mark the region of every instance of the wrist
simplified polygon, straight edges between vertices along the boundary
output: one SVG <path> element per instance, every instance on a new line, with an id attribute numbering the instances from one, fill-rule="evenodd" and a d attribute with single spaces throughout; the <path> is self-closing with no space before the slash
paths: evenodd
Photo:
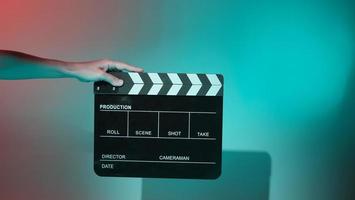
<path id="1" fill-rule="evenodd" d="M 70 78 L 75 77 L 74 74 L 75 69 L 75 65 L 74 63 L 66 62 L 58 60 L 50 60 L 46 62 L 51 66 L 54 67 L 56 71 L 62 75 L 62 76 L 66 78 Z"/>

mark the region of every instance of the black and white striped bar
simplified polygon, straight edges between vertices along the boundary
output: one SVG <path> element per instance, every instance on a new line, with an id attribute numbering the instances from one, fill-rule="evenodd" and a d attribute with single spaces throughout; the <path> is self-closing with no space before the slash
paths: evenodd
<path id="1" fill-rule="evenodd" d="M 194 74 L 172 73 L 145 73 L 123 72 L 112 72 L 110 73 L 124 81 L 124 85 L 120 87 L 115 87 L 105 82 L 101 81 L 95 83 L 94 88 L 95 94 L 113 94 L 136 95 L 157 95 L 180 96 L 223 96 L 223 76 L 219 74 Z"/>

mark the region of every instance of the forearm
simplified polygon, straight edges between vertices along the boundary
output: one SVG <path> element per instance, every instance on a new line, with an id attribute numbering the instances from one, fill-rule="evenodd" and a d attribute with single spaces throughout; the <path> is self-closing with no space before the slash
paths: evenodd
<path id="1" fill-rule="evenodd" d="M 14 51 L 0 50 L 0 79 L 14 80 L 19 79 L 49 78 L 61 78 L 70 77 L 69 73 L 65 73 L 65 62 L 50 59 L 42 58 L 23 53 Z"/>
<path id="2" fill-rule="evenodd" d="M 122 62 L 104 59 L 82 62 L 69 62 L 51 59 L 43 58 L 19 52 L 14 51 L 0 50 L 0 79 L 8 80 L 27 79 L 52 78 L 75 78 L 81 81 L 89 82 L 94 81 L 105 81 L 116 86 L 121 86 L 124 82 L 106 71 L 110 69 L 121 70 L 125 70 L 137 72 L 142 72 L 144 69 L 126 64 Z"/>

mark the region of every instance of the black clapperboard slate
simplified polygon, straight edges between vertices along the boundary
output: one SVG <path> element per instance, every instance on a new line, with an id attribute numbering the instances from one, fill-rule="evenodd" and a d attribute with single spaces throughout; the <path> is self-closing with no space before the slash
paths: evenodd
<path id="1" fill-rule="evenodd" d="M 223 76 L 215 74 L 152 73 L 115 72 L 110 73 L 124 80 L 124 86 L 116 87 L 102 81 L 94 83 L 95 103 L 94 154 L 94 170 L 98 176 L 129 177 L 174 178 L 203 179 L 217 179 L 221 173 L 223 92 Z"/>

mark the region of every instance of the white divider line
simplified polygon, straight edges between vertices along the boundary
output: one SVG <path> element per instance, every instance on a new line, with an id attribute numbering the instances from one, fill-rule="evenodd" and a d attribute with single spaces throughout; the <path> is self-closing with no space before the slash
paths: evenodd
<path id="1" fill-rule="evenodd" d="M 161 161 L 145 160 L 116 160 L 104 159 L 100 159 L 100 162 L 131 162 L 148 163 L 170 163 L 179 164 L 177 163 L 186 164 L 206 164 L 210 165 L 213 164 L 213 165 L 217 163 L 215 162 L 203 162 L 187 161 Z"/>
<path id="2" fill-rule="evenodd" d="M 188 138 L 190 138 L 190 122 L 191 118 L 191 114 L 189 111 L 188 115 L 189 119 L 188 117 Z"/>
<path id="3" fill-rule="evenodd" d="M 135 138 L 136 140 L 136 138 L 140 139 L 138 138 L 147 139 L 170 139 L 187 140 L 191 140 L 189 139 L 196 140 L 216 140 L 216 138 L 195 138 L 189 137 L 191 138 L 185 137 L 162 137 L 146 136 L 127 136 L 129 137 L 125 136 L 111 135 L 101 135 L 98 137 L 109 138 Z"/>
<path id="4" fill-rule="evenodd" d="M 216 114 L 216 112 L 202 112 L 186 111 L 162 111 L 158 110 L 160 111 L 148 110 L 101 110 L 99 111 L 108 112 L 152 112 L 169 113 L 184 113 L 201 114 Z"/>
<path id="5" fill-rule="evenodd" d="M 158 123 L 157 132 L 157 136 L 159 139 L 160 125 L 160 112 L 158 112 Z"/>
<path id="6" fill-rule="evenodd" d="M 127 136 L 126 137 L 130 136 L 129 135 L 129 112 L 127 112 Z"/>

